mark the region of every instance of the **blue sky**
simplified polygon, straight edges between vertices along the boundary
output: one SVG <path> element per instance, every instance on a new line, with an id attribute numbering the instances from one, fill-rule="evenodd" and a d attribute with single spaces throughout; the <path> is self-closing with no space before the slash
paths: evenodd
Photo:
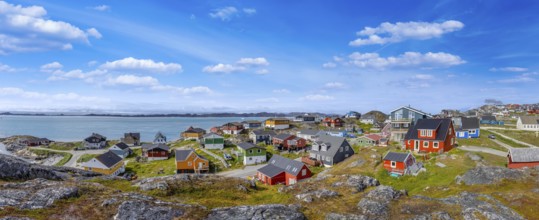
<path id="1" fill-rule="evenodd" d="M 364 112 L 374 109 L 389 111 L 402 105 L 410 105 L 434 114 L 445 108 L 462 109 L 479 106 L 489 97 L 508 103 L 537 103 L 539 44 L 539 1 L 244 1 L 136 1 L 65 1 L 0 1 L 0 110 L 54 111 L 161 112 L 197 112 L 316 111 L 342 113 L 352 110 Z"/>

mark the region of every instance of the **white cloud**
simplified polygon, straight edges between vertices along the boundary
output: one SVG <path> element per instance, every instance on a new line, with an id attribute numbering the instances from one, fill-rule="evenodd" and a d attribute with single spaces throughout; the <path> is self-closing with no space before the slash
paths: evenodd
<path id="1" fill-rule="evenodd" d="M 181 95 L 203 94 L 210 94 L 214 92 L 209 88 L 204 86 L 197 86 L 188 88 L 171 86 L 165 85 L 158 85 L 156 86 L 152 86 L 151 88 L 152 90 L 161 91 L 169 91 L 180 94 Z"/>
<path id="2" fill-rule="evenodd" d="M 256 9 L 252 8 L 243 8 L 243 12 L 249 15 L 257 14 L 255 13 L 257 12 Z"/>
<path id="3" fill-rule="evenodd" d="M 398 22 L 394 24 L 387 22 L 385 22 L 374 28 L 370 27 L 366 27 L 357 33 L 360 38 L 350 42 L 349 46 L 361 46 L 365 45 L 394 43 L 404 41 L 409 39 L 424 40 L 439 37 L 444 34 L 460 30 L 465 26 L 461 21 L 450 20 L 441 23 L 433 22 Z"/>
<path id="4" fill-rule="evenodd" d="M 396 57 L 380 57 L 378 53 L 365 53 L 353 52 L 349 57 L 349 63 L 361 68 L 369 68 L 380 69 L 402 67 L 406 68 L 413 67 L 447 67 L 462 64 L 466 62 L 458 56 L 441 52 L 436 53 L 430 52 L 424 54 L 416 52 L 406 52 Z"/>
<path id="5" fill-rule="evenodd" d="M 265 69 L 259 69 L 261 70 L 257 70 L 256 73 L 257 74 L 262 75 L 270 73 L 269 72 L 269 70 Z"/>
<path id="6" fill-rule="evenodd" d="M 87 72 L 85 72 L 79 69 L 77 69 L 65 72 L 65 71 L 58 69 L 55 70 L 51 69 L 42 69 L 42 71 L 46 72 L 50 72 L 53 74 L 47 78 L 48 81 L 56 81 L 74 79 L 79 79 L 84 80 L 87 82 L 94 82 L 94 77 L 105 75 L 108 72 L 105 70 L 95 70 Z"/>
<path id="7" fill-rule="evenodd" d="M 0 89 L 0 96 L 14 96 L 26 99 L 37 99 L 43 101 L 66 101 L 89 102 L 106 102 L 109 100 L 101 98 L 89 96 L 82 96 L 78 94 L 74 93 L 64 93 L 50 94 L 30 91 L 26 91 L 20 88 L 12 87 L 4 87 Z"/>
<path id="8" fill-rule="evenodd" d="M 275 93 L 284 94 L 290 93 L 290 91 L 286 89 L 276 89 L 271 92 Z"/>
<path id="9" fill-rule="evenodd" d="M 64 66 L 60 63 L 56 61 L 51 63 L 45 64 L 40 67 L 41 71 L 47 72 L 59 69 L 62 69 L 63 67 Z"/>
<path id="10" fill-rule="evenodd" d="M 280 101 L 278 98 L 272 97 L 268 97 L 270 98 L 265 98 L 255 99 L 255 102 L 270 103 L 276 103 Z"/>
<path id="11" fill-rule="evenodd" d="M 336 63 L 330 62 L 326 62 L 328 63 L 324 63 L 323 66 L 322 64 L 323 68 L 335 68 L 337 66 Z"/>
<path id="12" fill-rule="evenodd" d="M 228 6 L 230 7 L 226 7 L 212 10 L 214 11 L 213 13 L 209 13 L 210 17 L 214 18 L 218 18 L 224 21 L 230 20 L 233 16 L 237 15 L 239 11 L 234 7 Z"/>
<path id="13" fill-rule="evenodd" d="M 338 82 L 329 82 L 324 85 L 324 88 L 331 89 L 342 89 L 346 88 L 346 85 L 342 83 Z"/>
<path id="14" fill-rule="evenodd" d="M 496 72 L 496 71 L 511 72 L 523 72 L 528 71 L 528 68 L 516 67 L 504 67 L 500 68 L 490 68 L 489 71 Z"/>
<path id="15" fill-rule="evenodd" d="M 207 66 L 203 68 L 203 72 L 212 73 L 226 73 L 237 72 L 246 70 L 246 68 L 242 66 L 238 66 L 229 64 L 225 64 L 219 63 L 219 64 L 212 66 Z"/>
<path id="16" fill-rule="evenodd" d="M 335 98 L 332 96 L 326 95 L 314 94 L 312 95 L 308 95 L 301 98 L 302 100 L 315 101 L 325 101 L 332 100 Z"/>
<path id="17" fill-rule="evenodd" d="M 107 84 L 110 85 L 119 85 L 140 86 L 155 86 L 159 85 L 159 81 L 156 79 L 152 77 L 148 76 L 144 76 L 126 75 L 121 75 L 114 78 L 110 78 L 107 80 Z"/>
<path id="18" fill-rule="evenodd" d="M 15 72 L 16 70 L 16 69 L 9 66 L 5 64 L 0 63 L 0 73 L 3 72 Z"/>
<path id="19" fill-rule="evenodd" d="M 100 5 L 98 6 L 92 7 L 91 9 L 99 11 L 108 11 L 112 8 L 108 5 Z"/>
<path id="20" fill-rule="evenodd" d="M 225 64 L 221 63 L 214 65 L 205 66 L 202 71 L 209 73 L 223 73 L 242 72 L 252 70 L 257 74 L 266 74 L 270 71 L 264 68 L 262 69 L 254 69 L 260 67 L 269 66 L 270 64 L 265 57 L 259 57 L 257 58 L 242 58 L 238 60 L 235 64 Z"/>
<path id="21" fill-rule="evenodd" d="M 426 74 L 417 74 L 413 76 L 413 78 L 423 80 L 430 80 L 434 78 L 432 75 Z"/>
<path id="22" fill-rule="evenodd" d="M 30 6 L 26 7 L 19 5 L 10 4 L 4 1 L 0 1 L 0 34 L 0 54 L 7 54 L 15 52 L 44 51 L 42 50 L 64 50 L 73 49 L 71 43 L 76 42 L 80 42 L 89 43 L 88 38 L 100 36 L 99 32 L 94 28 L 90 28 L 86 32 L 75 26 L 67 22 L 50 20 L 46 18 L 47 12 L 43 7 L 37 6 Z"/>
<path id="23" fill-rule="evenodd" d="M 269 64 L 269 63 L 266 59 L 262 57 L 257 57 L 259 58 L 242 58 L 236 62 L 238 63 L 237 64 L 243 65 L 247 65 L 264 66 L 268 66 Z"/>
<path id="24" fill-rule="evenodd" d="M 175 63 L 170 63 L 156 62 L 150 59 L 136 59 L 132 57 L 128 57 L 123 59 L 105 63 L 100 66 L 101 69 L 114 70 L 124 70 L 145 71 L 149 72 L 170 73 L 182 72 L 182 65 Z"/>
<path id="25" fill-rule="evenodd" d="M 101 32 L 100 34 L 97 30 L 98 29 L 92 28 L 88 29 L 86 30 L 88 31 L 86 31 L 88 35 L 94 37 L 98 39 L 102 38 Z"/>
<path id="26" fill-rule="evenodd" d="M 96 65 L 97 63 L 98 65 L 98 61 L 94 60 L 90 61 L 86 64 L 91 67 Z"/>
<path id="27" fill-rule="evenodd" d="M 527 73 L 521 74 L 515 77 L 507 79 L 502 79 L 497 81 L 497 82 L 502 83 L 522 83 L 533 82 L 537 81 L 536 77 L 537 75 L 538 77 L 539 73 L 535 72 L 530 72 L 532 73 Z"/>

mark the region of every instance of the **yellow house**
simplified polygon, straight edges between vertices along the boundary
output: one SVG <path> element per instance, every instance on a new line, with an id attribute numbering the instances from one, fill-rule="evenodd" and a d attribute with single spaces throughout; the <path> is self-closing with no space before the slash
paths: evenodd
<path id="1" fill-rule="evenodd" d="M 187 130 L 181 133 L 181 137 L 187 140 L 192 139 L 197 139 L 195 140 L 201 139 L 206 132 L 205 130 L 201 128 L 197 128 L 189 127 Z"/>
<path id="2" fill-rule="evenodd" d="M 94 158 L 89 161 L 82 164 L 82 167 L 87 171 L 91 171 L 102 174 L 107 175 L 118 175 L 125 172 L 125 165 L 123 160 L 121 157 L 110 151 L 102 154 Z"/>
<path id="3" fill-rule="evenodd" d="M 276 129 L 288 129 L 290 126 L 290 120 L 286 118 L 270 118 L 265 121 L 265 127 Z"/>

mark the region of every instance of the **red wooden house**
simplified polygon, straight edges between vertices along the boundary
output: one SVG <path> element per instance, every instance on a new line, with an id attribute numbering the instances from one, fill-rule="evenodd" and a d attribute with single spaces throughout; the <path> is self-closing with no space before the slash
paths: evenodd
<path id="1" fill-rule="evenodd" d="M 242 123 L 232 122 L 231 123 L 227 123 L 221 126 L 220 129 L 224 134 L 228 134 L 235 135 L 241 133 L 244 129 L 243 125 Z"/>
<path id="2" fill-rule="evenodd" d="M 343 127 L 344 123 L 343 119 L 342 119 L 338 117 L 333 118 L 331 117 L 327 117 L 322 121 L 323 125 L 324 125 L 328 127 Z"/>
<path id="3" fill-rule="evenodd" d="M 143 144 L 141 148 L 142 148 L 142 153 L 143 157 L 145 157 L 149 160 L 165 160 L 169 158 L 170 154 L 170 148 L 165 144 Z"/>
<path id="4" fill-rule="evenodd" d="M 290 150 L 295 149 L 303 149 L 306 145 L 306 139 L 300 138 L 294 135 L 288 134 L 280 134 L 273 137 L 272 142 L 274 146 L 278 146 L 284 149 Z"/>
<path id="5" fill-rule="evenodd" d="M 301 162 L 282 157 L 278 155 L 274 155 L 268 162 L 268 164 L 257 171 L 257 177 L 261 182 L 265 184 L 272 185 L 279 184 L 290 185 L 294 184 L 303 179 L 309 178 L 312 176 L 312 172 L 310 170 L 306 165 Z"/>
<path id="6" fill-rule="evenodd" d="M 383 161 L 383 166 L 389 173 L 399 175 L 404 175 L 410 173 L 415 170 L 412 169 L 413 165 L 416 164 L 416 160 L 414 156 L 410 153 L 389 152 L 384 156 Z"/>
<path id="7" fill-rule="evenodd" d="M 508 168 L 515 168 L 532 167 L 539 166 L 539 148 L 512 148 L 509 150 L 508 157 Z"/>
<path id="8" fill-rule="evenodd" d="M 414 126 L 409 129 L 404 138 L 404 142 L 406 149 L 416 151 L 414 152 L 437 153 L 441 153 L 446 152 L 452 149 L 455 144 L 455 132 L 452 121 L 452 120 L 447 118 L 445 119 L 419 119 Z"/>

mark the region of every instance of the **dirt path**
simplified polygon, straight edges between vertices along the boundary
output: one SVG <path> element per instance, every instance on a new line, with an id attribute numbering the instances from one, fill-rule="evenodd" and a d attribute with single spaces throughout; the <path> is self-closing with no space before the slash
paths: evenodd
<path id="1" fill-rule="evenodd" d="M 515 142 L 526 146 L 531 147 L 537 148 L 539 146 L 537 146 L 524 142 L 521 141 L 510 137 L 505 135 L 492 130 L 483 128 L 484 129 L 495 134 L 507 139 L 508 139 Z"/>
<path id="2" fill-rule="evenodd" d="M 508 153 L 503 151 L 496 150 L 491 148 L 482 147 L 474 146 L 462 146 L 457 149 L 460 149 L 466 151 L 477 152 L 481 152 L 499 156 L 504 157 L 506 157 Z"/>

